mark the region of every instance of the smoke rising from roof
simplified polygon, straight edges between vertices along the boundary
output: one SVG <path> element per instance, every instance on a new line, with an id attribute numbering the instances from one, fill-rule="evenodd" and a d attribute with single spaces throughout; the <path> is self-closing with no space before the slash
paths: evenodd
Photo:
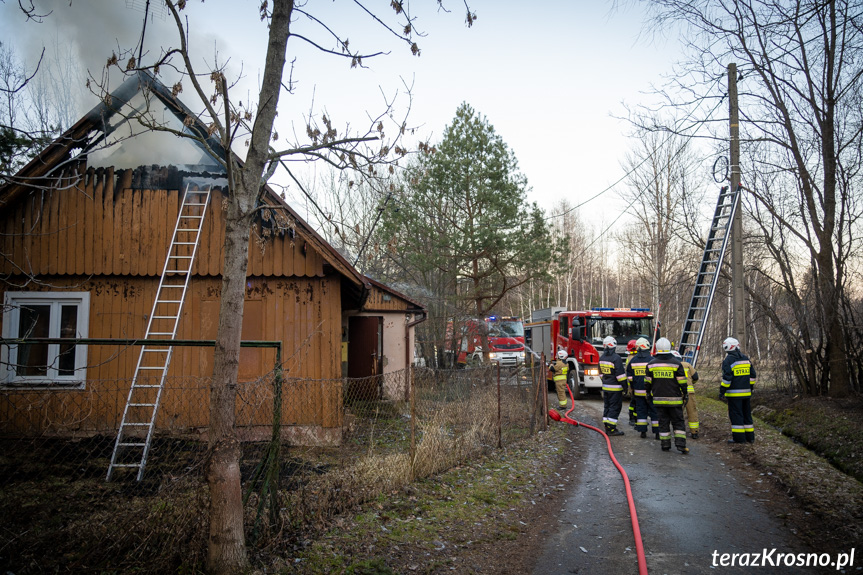
<path id="1" fill-rule="evenodd" d="M 34 0 L 35 13 L 47 15 L 40 22 L 28 21 L 16 2 L 0 3 L 0 31 L 17 29 L 15 48 L 16 54 L 32 72 L 44 47 L 45 59 L 40 70 L 48 70 L 57 50 L 65 51 L 62 57 L 71 56 L 77 65 L 79 77 L 68 81 L 80 87 L 69 86 L 70 97 L 74 97 L 78 118 L 90 110 L 97 102 L 95 94 L 85 88 L 88 77 L 102 82 L 108 60 L 115 54 L 120 60 L 119 65 L 124 68 L 130 56 L 138 57 L 145 15 L 143 0 L 110 1 L 87 0 Z M 169 12 L 161 4 L 161 0 L 152 0 L 146 26 L 142 59 L 144 65 L 152 64 L 167 48 L 179 45 L 177 29 Z M 196 46 L 220 46 L 223 52 L 230 53 L 227 41 L 218 39 L 210 32 L 198 33 L 193 27 L 189 44 Z M 118 87 L 124 79 L 120 71 L 113 66 L 107 79 L 106 88 L 111 91 Z M 178 73 L 165 65 L 160 71 L 160 81 L 169 86 L 179 79 Z M 194 7 L 190 4 L 189 12 L 192 8 L 199 10 L 212 9 L 212 4 L 204 6 L 199 3 Z M 209 72 L 199 54 L 200 72 Z M 21 28 L 29 28 L 31 33 L 21 34 Z M 13 34 L 3 32 L 0 37 L 10 38 Z M 199 26 L 198 30 L 207 30 L 206 26 Z M 187 101 L 194 107 L 195 101 Z"/>

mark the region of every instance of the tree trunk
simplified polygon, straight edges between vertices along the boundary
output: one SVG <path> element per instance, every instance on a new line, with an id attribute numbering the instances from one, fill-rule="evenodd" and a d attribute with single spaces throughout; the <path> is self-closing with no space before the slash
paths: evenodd
<path id="1" fill-rule="evenodd" d="M 254 217 L 256 200 L 264 183 L 262 179 L 269 156 L 269 143 L 280 95 L 291 14 L 294 6 L 292 0 L 275 0 L 273 6 L 266 60 L 259 98 L 259 107 L 252 131 L 245 163 L 230 183 L 227 206 L 219 329 L 214 356 L 214 365 L 210 399 L 210 456 L 207 473 L 210 495 L 210 522 L 206 570 L 212 575 L 233 575 L 247 571 L 249 566 L 244 537 L 240 463 L 241 447 L 234 434 L 236 385 L 238 374 L 250 231 Z M 231 127 L 225 125 L 225 134 L 230 133 Z M 229 140 L 224 149 L 231 149 Z M 229 105 L 226 93 L 225 106 Z"/>
<path id="2" fill-rule="evenodd" d="M 238 373 L 247 263 L 248 259 L 249 223 L 240 213 L 244 209 L 237 200 L 229 203 L 225 235 L 225 255 L 221 298 L 219 330 L 214 359 L 214 366 L 210 397 L 210 457 L 208 463 L 207 476 L 210 492 L 210 524 L 206 572 L 216 575 L 239 573 L 248 568 L 243 525 L 243 510 L 239 462 L 241 449 L 234 435 L 236 384 Z"/>
<path id="3" fill-rule="evenodd" d="M 231 575 L 244 572 L 248 569 L 248 559 L 246 551 L 243 527 L 243 511 L 241 481 L 239 461 L 241 448 L 239 441 L 232 437 L 221 440 L 211 451 L 207 473 L 207 479 L 210 490 L 210 526 L 207 559 L 207 573 L 214 575 Z"/>

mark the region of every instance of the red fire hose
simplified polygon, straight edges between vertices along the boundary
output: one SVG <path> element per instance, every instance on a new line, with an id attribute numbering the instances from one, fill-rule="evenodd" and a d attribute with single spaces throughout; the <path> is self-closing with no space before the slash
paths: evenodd
<path id="1" fill-rule="evenodd" d="M 634 537 L 638 563 L 638 571 L 639 575 L 647 575 L 647 571 L 646 560 L 632 492 L 630 482 L 626 473 L 615 457 L 611 446 L 611 442 L 607 434 L 598 428 L 592 426 L 575 420 L 570 418 L 569 415 L 575 406 L 574 399 L 572 392 L 567 385 L 570 396 L 573 400 L 573 406 L 562 416 L 557 412 L 553 410 L 549 410 L 548 414 L 553 420 L 558 421 L 572 425 L 585 427 L 599 433 L 605 438 L 611 460 L 620 473 L 624 481 Z"/>

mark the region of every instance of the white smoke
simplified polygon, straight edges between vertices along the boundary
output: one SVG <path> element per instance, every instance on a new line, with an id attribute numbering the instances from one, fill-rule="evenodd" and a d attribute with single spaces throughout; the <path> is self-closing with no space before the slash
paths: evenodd
<path id="1" fill-rule="evenodd" d="M 144 33 L 142 63 L 149 66 L 167 49 L 179 47 L 179 35 L 172 17 L 160 0 L 151 0 L 145 30 L 144 28 L 146 0 L 34 0 L 34 13 L 45 17 L 28 20 L 16 2 L 0 2 L 0 35 L 32 73 L 43 50 L 45 54 L 35 81 L 54 85 L 50 90 L 59 99 L 58 86 L 71 101 L 73 123 L 97 104 L 96 88 L 86 89 L 88 78 L 104 85 L 109 92 L 117 88 L 125 78 L 115 65 L 106 76 L 106 63 L 114 56 L 120 58 L 119 65 L 124 69 L 130 56 L 138 57 L 141 38 Z M 248 8 L 236 9 L 231 2 L 210 1 L 205 4 L 201 2 L 189 2 L 185 12 L 193 22 L 202 22 L 191 27 L 189 40 L 195 65 L 201 74 L 208 74 L 217 58 L 223 63 L 232 52 L 231 27 L 217 37 L 208 23 L 208 15 L 223 14 L 225 9 L 247 14 Z M 159 79 L 169 87 L 181 78 L 169 65 L 160 69 Z M 200 108 L 190 90 L 191 86 L 184 82 L 184 94 L 179 97 L 193 109 Z M 239 74 L 241 63 L 239 58 L 228 67 L 229 79 Z M 202 81 L 205 90 L 212 91 L 212 85 L 206 75 Z M 182 62 L 175 56 L 175 65 L 182 69 Z M 248 89 L 239 93 L 249 94 Z"/>

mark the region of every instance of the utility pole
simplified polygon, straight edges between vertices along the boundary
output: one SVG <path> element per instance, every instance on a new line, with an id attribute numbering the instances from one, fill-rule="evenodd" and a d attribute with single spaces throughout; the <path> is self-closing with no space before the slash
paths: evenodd
<path id="1" fill-rule="evenodd" d="M 746 345 L 746 337 L 744 277 L 742 237 L 742 201 L 738 198 L 738 206 L 732 221 L 731 240 L 732 248 L 731 252 L 732 280 L 732 316 L 733 336 L 739 341 L 742 347 Z M 740 167 L 739 122 L 737 80 L 737 70 L 735 62 L 728 65 L 728 80 L 730 135 L 730 189 L 740 192 Z"/>

